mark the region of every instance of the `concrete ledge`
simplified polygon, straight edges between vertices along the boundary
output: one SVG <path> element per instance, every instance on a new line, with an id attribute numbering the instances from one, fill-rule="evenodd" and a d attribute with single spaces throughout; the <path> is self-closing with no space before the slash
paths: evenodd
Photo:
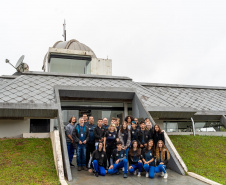
<path id="1" fill-rule="evenodd" d="M 164 135 L 165 139 L 168 143 L 168 144 L 172 150 L 176 158 L 185 172 L 187 172 L 188 171 L 187 167 L 181 157 L 177 151 L 175 147 L 168 136 L 166 132 L 164 130 Z"/>
<path id="2" fill-rule="evenodd" d="M 67 184 L 64 178 L 64 172 L 62 156 L 61 147 L 59 132 L 60 131 L 57 130 L 50 132 L 50 136 L 52 143 L 53 152 L 55 165 L 56 171 L 57 169 L 57 174 L 59 178 L 59 180 L 61 183 L 63 185 Z"/>
<path id="3" fill-rule="evenodd" d="M 221 136 L 226 137 L 226 132 L 196 132 L 196 135 L 200 135 L 211 136 Z M 168 135 L 193 135 L 193 132 L 167 132 Z"/>
<path id="4" fill-rule="evenodd" d="M 187 172 L 189 176 L 190 176 L 204 182 L 211 185 L 221 185 L 221 184 L 206 178 L 200 175 L 196 174 L 192 172 Z"/>
<path id="5" fill-rule="evenodd" d="M 48 133 L 23 133 L 23 138 L 49 138 L 50 136 L 50 134 Z"/>

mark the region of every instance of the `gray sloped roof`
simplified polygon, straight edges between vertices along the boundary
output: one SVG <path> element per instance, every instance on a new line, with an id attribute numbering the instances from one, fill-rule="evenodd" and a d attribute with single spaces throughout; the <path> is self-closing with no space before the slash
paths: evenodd
<path id="1" fill-rule="evenodd" d="M 149 90 L 134 82 L 131 79 L 127 78 L 111 77 L 113 76 L 104 77 L 95 75 L 95 77 L 91 75 L 70 75 L 72 76 L 66 75 L 64 76 L 61 74 L 56 75 L 48 73 L 29 73 L 29 75 L 25 74 L 18 77 L 10 83 L 4 86 L 0 91 L 0 103 L 20 103 L 43 104 L 50 104 L 56 102 L 55 97 L 54 90 L 54 86 L 59 85 L 75 86 L 102 87 L 123 87 L 136 88 L 138 95 L 141 99 L 145 106 L 156 106 L 160 104 L 163 106 L 171 106 L 170 104 L 160 98 L 154 96 L 154 94 L 149 92 Z"/>
<path id="2" fill-rule="evenodd" d="M 14 78 L 12 78 L 0 77 L 0 88 L 4 85 L 12 81 Z"/>
<path id="3" fill-rule="evenodd" d="M 200 111 L 208 110 L 209 111 L 225 111 L 226 109 L 226 88 L 224 87 L 219 87 L 197 86 L 176 85 L 166 84 L 143 84 L 143 86 L 154 93 L 156 93 L 167 101 L 173 103 L 175 107 L 185 107 L 199 110 Z M 161 106 L 160 104 L 157 106 Z"/>

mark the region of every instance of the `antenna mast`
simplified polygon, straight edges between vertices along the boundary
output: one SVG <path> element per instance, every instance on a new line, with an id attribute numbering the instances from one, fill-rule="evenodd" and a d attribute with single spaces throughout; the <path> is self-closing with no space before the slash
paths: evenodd
<path id="1" fill-rule="evenodd" d="M 66 41 L 66 22 L 64 18 L 63 31 L 63 35 L 62 36 L 64 37 L 64 41 Z"/>

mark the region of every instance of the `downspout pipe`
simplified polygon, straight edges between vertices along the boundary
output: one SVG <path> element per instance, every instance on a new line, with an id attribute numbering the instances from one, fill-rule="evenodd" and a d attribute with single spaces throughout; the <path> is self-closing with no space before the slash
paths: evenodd
<path id="1" fill-rule="evenodd" d="M 195 123 L 192 117 L 191 118 L 193 130 L 193 136 L 195 136 Z"/>

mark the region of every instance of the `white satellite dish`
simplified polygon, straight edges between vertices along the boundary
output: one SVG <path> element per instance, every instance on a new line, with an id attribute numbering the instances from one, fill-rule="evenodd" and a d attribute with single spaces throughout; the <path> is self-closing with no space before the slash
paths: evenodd
<path id="1" fill-rule="evenodd" d="M 20 68 L 19 67 L 23 62 L 25 56 L 23 54 L 19 59 L 15 66 L 16 69 Z"/>
<path id="2" fill-rule="evenodd" d="M 26 56 L 22 55 L 19 59 L 15 66 L 15 67 L 10 63 L 8 59 L 5 60 L 5 62 L 10 64 L 12 66 L 19 72 L 24 72 L 29 71 L 29 66 L 25 63 L 23 63 L 24 57 Z"/>

